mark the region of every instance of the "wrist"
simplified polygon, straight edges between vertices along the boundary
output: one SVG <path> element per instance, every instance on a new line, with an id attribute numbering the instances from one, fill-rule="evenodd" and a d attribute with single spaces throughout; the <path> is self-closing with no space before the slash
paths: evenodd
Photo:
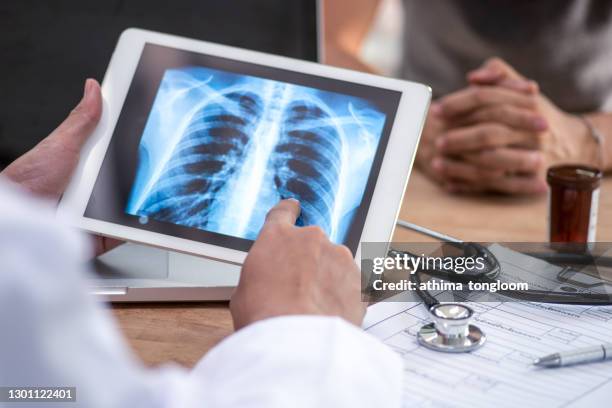
<path id="1" fill-rule="evenodd" d="M 592 131 L 592 128 L 587 120 L 582 116 L 567 113 L 565 116 L 563 130 L 559 132 L 558 136 L 562 136 L 562 140 L 555 140 L 553 147 L 557 153 L 550 164 L 557 164 L 566 163 L 581 164 L 598 167 L 602 165 L 601 145 Z"/>
<path id="2" fill-rule="evenodd" d="M 249 326 L 258 322 L 274 318 L 286 316 L 321 316 L 325 314 L 307 302 L 297 301 L 293 298 L 283 298 L 276 301 L 271 301 L 255 303 L 254 302 L 244 303 L 238 297 L 230 302 L 230 308 L 234 324 L 234 328 L 237 330 L 243 327 Z"/>
<path id="3" fill-rule="evenodd" d="M 587 130 L 591 140 L 588 146 L 590 150 L 587 154 L 589 157 L 590 163 L 594 163 L 600 170 L 604 171 L 606 167 L 604 151 L 604 136 L 594 123 L 592 122 L 590 118 L 585 115 L 578 115 L 578 117 L 583 123 Z"/>

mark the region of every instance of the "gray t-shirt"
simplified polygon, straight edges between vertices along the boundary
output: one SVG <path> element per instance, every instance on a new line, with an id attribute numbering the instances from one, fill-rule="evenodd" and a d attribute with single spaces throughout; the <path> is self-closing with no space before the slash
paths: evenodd
<path id="1" fill-rule="evenodd" d="M 612 110 L 612 0 L 404 0 L 406 13 L 405 24 L 405 51 L 401 74 L 403 78 L 431 84 L 436 98 L 466 86 L 465 74 L 483 63 L 489 57 L 498 56 L 509 62 L 517 71 L 539 83 L 543 93 L 565 111 L 584 112 L 598 110 Z"/>

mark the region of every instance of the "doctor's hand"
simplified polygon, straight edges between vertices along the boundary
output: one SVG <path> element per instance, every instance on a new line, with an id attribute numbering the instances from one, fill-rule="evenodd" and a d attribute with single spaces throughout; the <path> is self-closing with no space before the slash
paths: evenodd
<path id="1" fill-rule="evenodd" d="M 102 98 L 99 84 L 93 79 L 86 79 L 84 90 L 84 94 L 78 105 L 72 110 L 67 118 L 50 134 L 32 149 L 9 165 L 0 174 L 35 195 L 58 202 L 67 186 L 79 160 L 80 151 L 100 119 L 102 108 Z M 100 254 L 119 245 L 120 241 L 95 236 L 95 254 Z"/>
<path id="2" fill-rule="evenodd" d="M 238 286 L 232 297 L 230 306 L 235 328 L 237 330 L 249 324 L 268 318 L 286 315 L 313 315 L 338 316 L 356 325 L 361 325 L 365 311 L 365 304 L 361 302 L 361 287 L 360 272 L 348 247 L 333 244 L 319 227 L 298 227 L 294 225 L 300 212 L 299 202 L 290 199 L 282 201 L 269 212 L 266 221 L 243 266 Z"/>

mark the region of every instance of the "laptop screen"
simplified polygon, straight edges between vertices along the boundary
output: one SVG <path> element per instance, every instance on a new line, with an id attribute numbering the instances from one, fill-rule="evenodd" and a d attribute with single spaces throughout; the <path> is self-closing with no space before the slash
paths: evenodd
<path id="1" fill-rule="evenodd" d="M 316 61 L 318 45 L 317 18 L 317 0 L 171 0 L 120 0 L 89 2 L 78 0 L 47 1 L 34 0 L 26 2 L 12 1 L 0 3 L 0 24 L 3 28 L 3 34 L 0 38 L 0 52 L 4 59 L 0 67 L 0 89 L 2 89 L 4 105 L 0 111 L 0 169 L 24 153 L 52 131 L 67 115 L 81 97 L 84 78 L 93 77 L 101 81 L 120 33 L 127 28 L 135 27 L 309 60 Z"/>

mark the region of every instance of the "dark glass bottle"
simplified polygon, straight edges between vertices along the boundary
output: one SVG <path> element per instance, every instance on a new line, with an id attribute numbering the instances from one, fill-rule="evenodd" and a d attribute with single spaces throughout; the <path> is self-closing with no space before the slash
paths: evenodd
<path id="1" fill-rule="evenodd" d="M 550 242 L 567 243 L 579 243 L 594 242 L 595 240 L 599 194 L 599 188 L 602 177 L 602 172 L 596 168 L 579 165 L 562 165 L 548 168 L 547 181 L 550 187 L 549 206 L 549 234 Z"/>

